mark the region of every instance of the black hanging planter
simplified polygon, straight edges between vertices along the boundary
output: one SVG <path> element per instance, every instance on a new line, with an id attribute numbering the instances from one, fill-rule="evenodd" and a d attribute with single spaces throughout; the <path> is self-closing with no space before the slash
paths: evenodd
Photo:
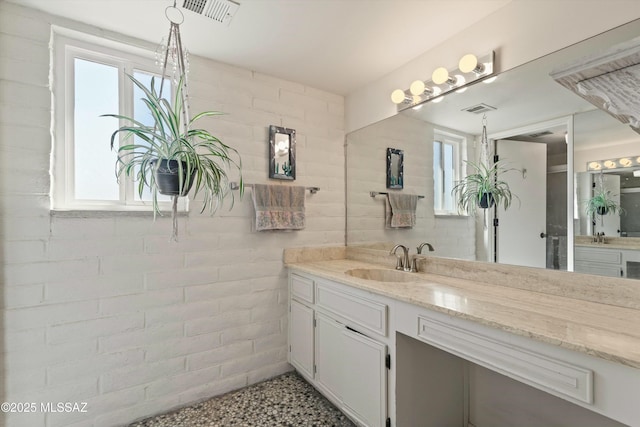
<path id="1" fill-rule="evenodd" d="M 483 193 L 480 200 L 479 206 L 484 209 L 490 208 L 491 207 L 495 204 L 495 200 L 492 194 L 493 193 Z"/>
<path id="2" fill-rule="evenodd" d="M 598 206 L 597 209 L 597 214 L 603 216 L 603 215 L 607 215 L 609 210 L 606 206 Z"/>
<path id="3" fill-rule="evenodd" d="M 194 168 L 189 178 L 186 177 L 187 170 L 187 166 L 186 162 L 182 161 L 183 187 L 183 191 L 180 193 L 180 185 L 178 161 L 174 160 L 160 159 L 160 165 L 156 168 L 157 159 L 151 161 L 154 172 L 155 181 L 158 188 L 158 192 L 163 195 L 174 196 L 186 196 L 193 185 L 196 171 Z"/>

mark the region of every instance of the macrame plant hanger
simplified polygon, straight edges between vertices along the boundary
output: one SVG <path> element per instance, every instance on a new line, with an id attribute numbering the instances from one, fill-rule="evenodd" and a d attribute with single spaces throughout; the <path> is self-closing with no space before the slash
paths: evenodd
<path id="1" fill-rule="evenodd" d="M 174 0 L 173 6 L 170 6 L 165 9 L 165 15 L 170 23 L 170 28 L 166 43 L 162 41 L 160 46 L 156 52 L 157 62 L 162 68 L 162 72 L 159 93 L 161 99 L 165 81 L 169 76 L 167 70 L 170 62 L 172 67 L 171 74 L 171 80 L 173 85 L 181 86 L 181 104 L 182 125 L 184 129 L 184 135 L 187 135 L 189 128 L 189 104 L 187 76 L 189 69 L 188 51 L 183 49 L 180 31 L 180 26 L 184 21 L 184 16 L 180 10 L 176 7 L 176 0 Z M 172 196 L 172 230 L 171 241 L 177 241 L 178 231 L 177 205 L 179 194 Z"/>
<path id="2" fill-rule="evenodd" d="M 487 118 L 485 113 L 482 119 L 482 129 L 480 145 L 481 152 L 480 153 L 480 162 L 484 163 L 487 167 L 490 166 L 490 150 L 488 138 L 487 133 Z"/>
<path id="3" fill-rule="evenodd" d="M 487 128 L 487 119 L 486 114 L 483 114 L 482 123 L 482 131 L 480 141 L 480 155 L 479 162 L 487 167 L 487 168 L 491 166 L 489 139 L 488 141 Z M 489 208 L 483 209 L 484 215 L 484 220 L 483 222 L 485 231 L 488 227 L 488 221 L 487 212 Z"/>

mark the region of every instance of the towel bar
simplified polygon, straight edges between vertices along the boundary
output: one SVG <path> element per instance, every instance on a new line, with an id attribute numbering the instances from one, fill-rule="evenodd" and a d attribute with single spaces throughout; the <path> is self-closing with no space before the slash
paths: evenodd
<path id="1" fill-rule="evenodd" d="M 388 195 L 388 193 L 386 192 L 384 192 L 370 191 L 370 197 L 375 197 L 378 195 Z M 426 197 L 422 195 L 421 195 L 416 196 L 420 199 L 422 199 Z"/>
<path id="2" fill-rule="evenodd" d="M 305 189 L 309 191 L 312 195 L 320 191 L 320 187 L 314 187 L 316 186 L 312 187 L 305 187 Z M 233 190 L 238 190 L 239 186 L 237 182 L 230 182 L 230 189 Z M 244 184 L 244 187 L 253 187 L 253 184 Z"/>

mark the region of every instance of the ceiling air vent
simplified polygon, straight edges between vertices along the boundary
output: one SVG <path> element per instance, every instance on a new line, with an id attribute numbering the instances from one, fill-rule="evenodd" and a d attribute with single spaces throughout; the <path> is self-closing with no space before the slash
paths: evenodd
<path id="1" fill-rule="evenodd" d="M 228 0 L 184 0 L 183 4 L 183 8 L 210 18 L 217 22 L 226 24 L 228 25 L 241 4 Z"/>
<path id="2" fill-rule="evenodd" d="M 543 136 L 552 135 L 553 133 L 553 132 L 546 130 L 544 131 L 527 135 L 526 136 L 530 138 L 538 138 Z"/>
<path id="3" fill-rule="evenodd" d="M 497 108 L 483 103 L 482 103 L 469 107 L 465 108 L 461 111 L 465 111 L 476 114 L 484 113 L 490 111 L 497 110 Z"/>

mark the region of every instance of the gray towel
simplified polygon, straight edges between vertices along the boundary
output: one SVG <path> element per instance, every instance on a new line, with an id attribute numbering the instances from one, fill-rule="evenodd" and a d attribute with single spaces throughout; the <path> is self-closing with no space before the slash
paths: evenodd
<path id="1" fill-rule="evenodd" d="M 386 200 L 385 224 L 387 228 L 412 228 L 416 222 L 416 212 L 418 197 L 417 195 L 411 195 L 388 193 Z"/>
<path id="2" fill-rule="evenodd" d="M 285 185 L 272 185 L 254 184 L 252 194 L 255 211 L 255 231 L 274 230 L 296 230 L 305 228 L 305 187 Z"/>

